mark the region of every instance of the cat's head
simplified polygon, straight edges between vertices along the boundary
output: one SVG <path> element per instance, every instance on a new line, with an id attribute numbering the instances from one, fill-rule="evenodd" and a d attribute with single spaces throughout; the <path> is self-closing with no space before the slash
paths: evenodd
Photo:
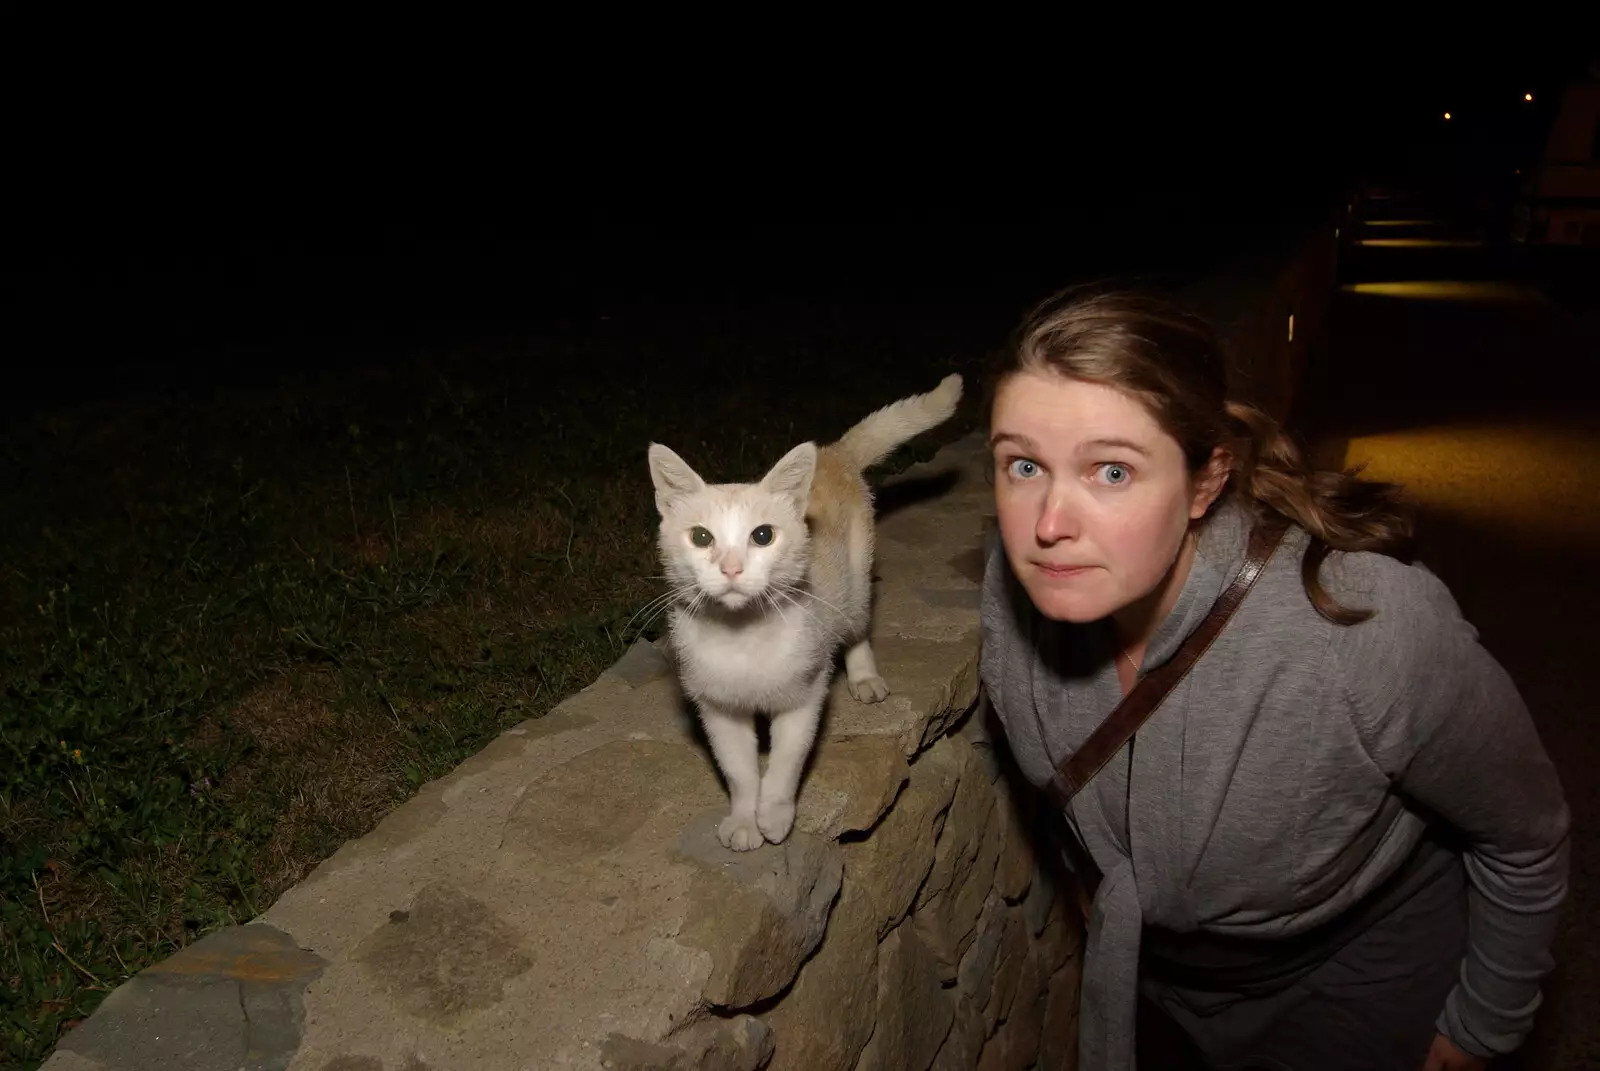
<path id="1" fill-rule="evenodd" d="M 672 449 L 652 443 L 647 453 L 660 517 L 659 547 L 666 574 L 673 587 L 690 588 L 687 596 L 702 594 L 728 610 L 741 610 L 770 592 L 780 608 L 785 601 L 780 591 L 804 578 L 808 562 L 808 532 L 805 519 L 817 457 L 816 445 L 808 442 L 791 449 L 758 483 L 708 484 Z"/>

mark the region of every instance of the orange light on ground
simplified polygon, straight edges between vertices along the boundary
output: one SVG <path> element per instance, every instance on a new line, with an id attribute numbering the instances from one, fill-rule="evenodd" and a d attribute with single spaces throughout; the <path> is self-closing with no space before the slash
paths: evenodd
<path id="1" fill-rule="evenodd" d="M 1483 241 L 1471 239 L 1388 238 L 1362 239 L 1359 244 L 1364 247 L 1383 248 L 1414 248 L 1453 249 L 1478 248 L 1483 245 Z"/>
<path id="2" fill-rule="evenodd" d="M 1344 462 L 1348 465 L 1364 464 L 1366 478 L 1400 481 L 1422 505 L 1513 534 L 1558 533 L 1592 539 L 1600 535 L 1600 465 L 1552 464 L 1552 459 L 1594 458 L 1600 453 L 1600 436 L 1586 428 L 1523 423 L 1440 426 L 1354 438 L 1349 442 Z"/>
<path id="3" fill-rule="evenodd" d="M 1429 301 L 1478 302 L 1513 302 L 1540 303 L 1546 300 L 1542 292 L 1530 287 L 1504 282 L 1469 280 L 1410 280 L 1404 281 L 1352 283 L 1340 287 L 1342 292 L 1368 297 Z"/>

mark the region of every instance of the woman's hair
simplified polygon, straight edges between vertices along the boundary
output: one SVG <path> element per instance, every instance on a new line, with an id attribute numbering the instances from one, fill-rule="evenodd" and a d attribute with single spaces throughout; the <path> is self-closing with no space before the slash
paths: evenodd
<path id="1" fill-rule="evenodd" d="M 1066 289 L 1043 302 L 1023 320 L 988 384 L 992 394 L 1009 375 L 1043 368 L 1069 378 L 1114 387 L 1138 399 L 1183 449 L 1192 476 L 1201 473 L 1219 445 L 1231 457 L 1229 491 L 1262 516 L 1270 510 L 1302 526 L 1312 538 L 1302 563 L 1302 577 L 1308 599 L 1322 616 L 1343 626 L 1368 619 L 1372 612 L 1340 606 L 1321 583 L 1320 568 L 1330 551 L 1371 551 L 1404 557 L 1412 537 L 1412 519 L 1397 486 L 1358 479 L 1358 469 L 1338 472 L 1312 470 L 1295 444 L 1272 417 L 1253 405 L 1228 399 L 1225 356 L 1219 338 L 1204 320 L 1150 294 L 1091 286 Z"/>

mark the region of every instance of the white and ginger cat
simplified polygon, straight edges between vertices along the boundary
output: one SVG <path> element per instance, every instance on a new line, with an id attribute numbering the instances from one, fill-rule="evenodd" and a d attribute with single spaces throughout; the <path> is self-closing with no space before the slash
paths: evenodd
<path id="1" fill-rule="evenodd" d="M 797 785 L 817 731 L 838 648 L 842 646 L 849 690 L 858 701 L 874 704 L 889 696 L 868 641 L 874 525 L 872 497 L 861 473 L 906 441 L 950 418 L 962 394 L 962 378 L 950 374 L 931 392 L 904 399 L 873 412 L 829 446 L 806 442 L 789 451 L 757 484 L 708 484 L 671 449 L 655 443 L 648 450 L 660 519 L 659 546 L 669 584 L 671 637 L 683 690 L 696 704 L 713 752 L 730 790 L 731 809 L 717 831 L 722 844 L 739 852 L 783 841 L 793 826 Z M 770 752 L 765 773 L 761 772 L 755 717 L 759 712 L 770 716 Z"/>

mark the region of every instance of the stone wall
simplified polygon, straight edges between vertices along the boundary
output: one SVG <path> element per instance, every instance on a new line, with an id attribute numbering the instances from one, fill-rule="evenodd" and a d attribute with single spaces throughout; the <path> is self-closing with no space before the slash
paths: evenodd
<path id="1" fill-rule="evenodd" d="M 1081 921 L 1064 892 L 1063 877 L 1035 853 L 1030 811 L 1007 776 L 979 713 L 914 757 L 888 810 L 864 835 L 841 837 L 843 887 L 817 951 L 763 1017 L 775 1036 L 774 1069 L 936 1069 L 1074 1067 Z"/>
<path id="2" fill-rule="evenodd" d="M 800 794 L 796 828 L 783 844 L 735 854 L 715 839 L 727 796 L 663 652 L 641 642 L 592 684 L 542 716 L 516 726 L 342 848 L 250 924 L 216 932 L 126 983 L 57 1047 L 50 1070 L 291 1068 L 295 1071 L 423 1071 L 427 1069 L 698 1068 L 1022 1068 L 1072 1065 L 1081 926 L 1057 876 L 1034 849 L 1027 814 L 978 706 L 978 593 L 984 525 L 992 504 L 981 441 L 969 436 L 881 488 L 874 636 L 878 663 L 893 692 L 883 704 L 859 705 L 836 680 L 818 747 Z"/>

